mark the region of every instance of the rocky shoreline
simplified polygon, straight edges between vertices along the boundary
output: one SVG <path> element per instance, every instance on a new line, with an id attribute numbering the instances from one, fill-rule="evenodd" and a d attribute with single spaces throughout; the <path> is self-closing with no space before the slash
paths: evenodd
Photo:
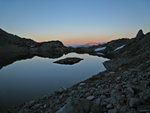
<path id="1" fill-rule="evenodd" d="M 123 39 L 115 41 L 108 42 L 108 44 L 100 45 L 99 50 L 97 46 L 95 47 L 88 48 L 83 52 L 92 51 L 91 54 L 96 54 L 97 52 L 102 53 L 104 57 L 110 58 L 109 61 L 104 62 L 104 66 L 105 66 L 107 70 L 99 73 L 86 80 L 79 83 L 67 89 L 63 88 L 50 94 L 51 95 L 46 95 L 38 99 L 13 107 L 9 109 L 5 113 L 150 113 L 150 50 L 150 33 L 145 34 L 140 30 L 135 38 L 131 39 Z M 72 50 L 75 51 L 77 50 Z"/>
<path id="2" fill-rule="evenodd" d="M 147 60 L 145 63 L 133 68 L 129 68 L 125 70 L 123 69 L 120 70 L 116 72 L 110 71 L 108 71 L 102 72 L 85 81 L 82 82 L 75 85 L 70 88 L 66 89 L 61 89 L 49 95 L 43 96 L 42 98 L 25 103 L 21 105 L 15 107 L 9 110 L 9 113 L 87 113 L 91 112 L 92 113 L 102 113 L 106 112 L 111 113 L 149 113 L 150 111 L 150 93 L 149 95 L 150 89 L 150 60 Z M 142 70 L 145 66 L 146 64 L 147 68 L 144 71 Z"/>

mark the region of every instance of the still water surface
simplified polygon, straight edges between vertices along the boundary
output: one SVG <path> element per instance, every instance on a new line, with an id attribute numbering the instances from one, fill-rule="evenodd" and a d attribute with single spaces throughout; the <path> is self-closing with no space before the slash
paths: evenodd
<path id="1" fill-rule="evenodd" d="M 108 59 L 106 59 L 101 57 L 93 56 L 86 54 L 82 54 L 70 53 L 68 54 L 63 56 L 59 58 L 54 59 L 38 57 L 36 56 L 31 59 L 17 61 L 12 64 L 2 68 L 0 71 L 0 109 L 5 108 L 11 105 L 19 104 L 39 97 L 52 92 L 59 89 L 60 87 L 64 87 L 66 88 L 71 86 L 76 83 L 84 80 L 88 78 L 97 73 L 105 70 L 105 68 L 102 63 Z M 72 65 L 65 65 L 52 63 L 55 61 L 59 59 L 65 58 L 68 57 L 77 57 L 85 59 L 76 64 Z"/>

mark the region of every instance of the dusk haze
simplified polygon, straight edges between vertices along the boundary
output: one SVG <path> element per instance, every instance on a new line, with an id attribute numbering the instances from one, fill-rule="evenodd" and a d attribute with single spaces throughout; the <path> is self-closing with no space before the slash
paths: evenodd
<path id="1" fill-rule="evenodd" d="M 23 37 L 31 38 L 39 42 L 44 41 L 55 40 L 59 40 L 66 44 L 85 44 L 91 42 L 105 42 L 109 41 L 113 39 L 124 38 L 130 38 L 135 36 L 137 30 L 142 29 L 146 32 L 148 32 L 150 28 L 150 6 L 149 8 L 150 1 L 148 0 L 89 0 L 43 0 L 45 1 L 39 0 L 0 0 L 0 24 L 3 29 Z"/>

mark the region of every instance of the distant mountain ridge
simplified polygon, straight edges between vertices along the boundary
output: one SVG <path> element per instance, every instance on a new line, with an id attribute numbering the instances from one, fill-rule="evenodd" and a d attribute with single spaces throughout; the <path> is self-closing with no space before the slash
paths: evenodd
<path id="1" fill-rule="evenodd" d="M 71 47 L 75 48 L 80 47 L 88 47 L 100 45 L 105 43 L 103 42 L 89 42 L 89 43 L 77 45 L 68 45 L 68 47 Z"/>
<path id="2" fill-rule="evenodd" d="M 0 47 L 1 45 L 14 44 L 22 46 L 26 46 L 37 45 L 37 42 L 33 41 L 35 40 L 30 39 L 22 38 L 16 35 L 15 35 L 8 33 L 0 28 Z"/>
<path id="3" fill-rule="evenodd" d="M 23 46 L 31 47 L 41 45 L 50 43 L 48 44 L 54 44 L 54 42 L 56 46 L 57 44 L 63 46 L 65 45 L 61 42 L 57 40 L 55 41 L 40 42 L 37 42 L 31 39 L 23 38 L 20 37 L 16 35 L 9 33 L 5 31 L 0 28 L 0 46 L 7 45 L 8 44 L 12 44 L 16 45 Z"/>
<path id="4" fill-rule="evenodd" d="M 35 41 L 31 39 L 22 38 L 16 35 L 10 34 L 12 33 L 7 33 L 7 32 L 1 29 L 0 30 L 0 54 L 4 56 L 9 56 L 9 54 L 13 54 L 15 56 L 26 55 L 33 56 L 31 55 L 35 56 L 34 55 L 46 57 L 55 57 L 62 56 L 66 50 L 66 48 L 62 42 L 57 40 L 55 41 L 40 42 L 40 43 Z"/>

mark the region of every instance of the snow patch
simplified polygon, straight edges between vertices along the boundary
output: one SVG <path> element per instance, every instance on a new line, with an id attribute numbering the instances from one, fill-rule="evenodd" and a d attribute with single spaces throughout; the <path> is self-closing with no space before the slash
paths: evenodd
<path id="1" fill-rule="evenodd" d="M 95 49 L 95 51 L 100 51 L 105 49 L 107 47 L 103 47 Z"/>
<path id="2" fill-rule="evenodd" d="M 123 45 L 118 47 L 113 51 L 116 51 L 123 48 L 125 45 Z"/>
<path id="3" fill-rule="evenodd" d="M 102 53 L 96 53 L 99 55 L 105 55 Z"/>

